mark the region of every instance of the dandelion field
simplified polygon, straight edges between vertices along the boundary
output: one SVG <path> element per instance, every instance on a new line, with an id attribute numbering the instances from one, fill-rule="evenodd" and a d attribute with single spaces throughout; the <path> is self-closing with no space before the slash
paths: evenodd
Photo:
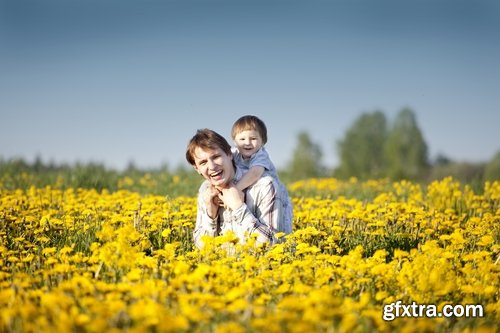
<path id="1" fill-rule="evenodd" d="M 481 194 L 449 177 L 425 186 L 408 182 L 366 181 L 341 181 L 334 179 L 312 179 L 289 184 L 294 207 L 294 232 L 286 237 L 286 241 L 272 246 L 235 245 L 235 252 L 228 256 L 224 243 L 237 241 L 231 235 L 209 239 L 202 250 L 193 249 L 191 235 L 196 217 L 196 200 L 194 196 L 167 197 L 155 194 L 141 194 L 126 188 L 126 180 L 121 189 L 114 191 L 52 186 L 15 189 L 0 185 L 0 332 L 361 332 L 423 332 L 427 331 L 456 332 L 495 332 L 500 321 L 500 182 L 486 182 Z M 435 304 L 440 308 L 447 304 L 482 304 L 485 314 L 478 318 L 397 318 L 388 322 L 382 318 L 383 306 L 399 300 L 404 303 Z"/>

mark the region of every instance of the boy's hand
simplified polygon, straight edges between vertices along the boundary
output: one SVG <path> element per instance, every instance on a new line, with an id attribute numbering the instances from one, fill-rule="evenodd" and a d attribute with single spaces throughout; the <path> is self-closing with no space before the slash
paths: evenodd
<path id="1" fill-rule="evenodd" d="M 219 197 L 223 202 L 225 206 L 232 210 L 235 210 L 239 208 L 243 205 L 244 201 L 244 196 L 243 192 L 239 190 L 236 186 L 232 185 L 232 186 L 220 190 L 221 192 L 219 195 Z"/>

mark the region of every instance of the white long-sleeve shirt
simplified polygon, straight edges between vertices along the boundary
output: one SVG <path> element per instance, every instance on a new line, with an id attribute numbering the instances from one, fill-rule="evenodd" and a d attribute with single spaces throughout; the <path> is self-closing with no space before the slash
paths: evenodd
<path id="1" fill-rule="evenodd" d="M 288 235 L 292 230 L 292 215 L 284 212 L 291 211 L 290 202 L 286 189 L 270 176 L 263 176 L 253 185 L 247 188 L 243 205 L 234 211 L 223 207 L 219 208 L 217 217 L 213 219 L 208 216 L 206 206 L 202 194 L 210 184 L 207 180 L 200 187 L 198 197 L 198 204 L 197 217 L 195 229 L 193 234 L 195 245 L 200 249 L 203 245 L 201 238 L 206 235 L 211 236 L 223 235 L 231 230 L 239 239 L 240 243 L 244 243 L 249 234 L 257 233 L 257 244 L 268 242 L 272 243 L 276 241 L 275 234 L 281 231 Z"/>

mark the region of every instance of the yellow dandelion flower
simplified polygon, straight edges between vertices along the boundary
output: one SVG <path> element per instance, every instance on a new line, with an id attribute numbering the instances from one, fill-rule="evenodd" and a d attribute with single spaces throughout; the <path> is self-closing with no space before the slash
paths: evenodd
<path id="1" fill-rule="evenodd" d="M 477 245 L 482 246 L 488 246 L 494 243 L 494 238 L 490 235 L 484 235 L 484 237 L 483 235 L 478 243 L 477 241 Z"/>

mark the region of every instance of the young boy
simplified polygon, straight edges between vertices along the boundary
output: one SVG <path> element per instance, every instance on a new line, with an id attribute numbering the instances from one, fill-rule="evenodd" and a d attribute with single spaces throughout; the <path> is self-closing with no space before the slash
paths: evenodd
<path id="1" fill-rule="evenodd" d="M 236 187 L 242 191 L 254 183 L 263 175 L 265 171 L 274 178 L 278 179 L 276 170 L 264 146 L 267 142 L 267 129 L 263 121 L 255 116 L 248 115 L 240 118 L 233 124 L 231 134 L 235 147 L 232 148 L 233 154 L 233 158 L 239 170 L 236 176 L 239 180 Z"/>
<path id="2" fill-rule="evenodd" d="M 232 149 L 233 155 L 233 159 L 237 167 L 236 179 L 238 180 L 236 187 L 242 191 L 254 183 L 264 175 L 268 175 L 275 179 L 280 186 L 284 188 L 284 186 L 280 181 L 276 169 L 269 156 L 264 146 L 267 142 L 267 129 L 265 123 L 257 117 L 252 115 L 247 115 L 238 119 L 233 125 L 231 133 L 232 138 L 235 145 Z M 291 219 L 292 217 L 292 207 L 290 198 L 287 196 L 285 204 L 284 202 L 286 215 Z"/>

